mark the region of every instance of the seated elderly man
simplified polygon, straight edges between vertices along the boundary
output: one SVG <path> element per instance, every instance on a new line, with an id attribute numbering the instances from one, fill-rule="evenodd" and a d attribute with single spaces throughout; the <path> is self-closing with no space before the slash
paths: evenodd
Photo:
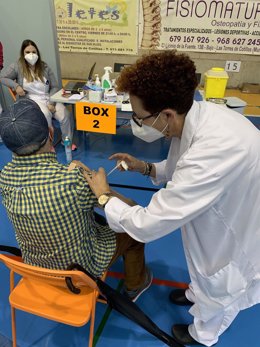
<path id="1" fill-rule="evenodd" d="M 22 99 L 10 107 L 8 111 L 0 114 L 0 134 L 6 147 L 13 152 L 12 161 L 5 166 L 0 175 L 0 186 L 4 205 L 15 230 L 17 240 L 22 252 L 22 257 L 26 263 L 46 268 L 61 269 L 66 269 L 70 263 L 75 262 L 79 264 L 95 276 L 100 276 L 121 254 L 124 259 L 125 281 L 125 291 L 134 302 L 152 283 L 152 273 L 145 265 L 144 244 L 133 239 L 126 233 L 115 234 L 106 223 L 102 225 L 95 220 L 94 207 L 98 202 L 78 167 L 68 171 L 68 166 L 57 162 L 56 154 L 51 152 L 53 135 L 53 130 L 49 127 L 46 119 L 40 108 L 34 101 L 27 99 Z"/>

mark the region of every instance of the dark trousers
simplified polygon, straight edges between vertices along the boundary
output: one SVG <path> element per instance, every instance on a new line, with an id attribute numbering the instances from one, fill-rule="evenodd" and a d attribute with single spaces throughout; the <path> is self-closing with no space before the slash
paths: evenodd
<path id="1" fill-rule="evenodd" d="M 145 257 L 144 252 L 145 244 L 137 241 L 132 238 L 126 233 L 116 233 L 116 249 L 114 254 L 109 265 L 109 267 L 121 256 L 123 257 L 124 263 L 125 281 L 125 285 L 128 290 L 132 290 L 137 289 L 142 286 L 145 280 L 146 271 L 145 270 Z M 102 225 L 107 225 L 106 219 L 101 215 L 95 212 L 94 214 L 96 222 Z"/>
<path id="2" fill-rule="evenodd" d="M 137 241 L 132 238 L 126 233 L 116 233 L 116 249 L 109 266 L 110 266 L 121 256 L 123 257 L 124 263 L 125 281 L 125 285 L 128 290 L 132 290 L 137 289 L 142 286 L 145 280 L 146 271 L 145 270 L 145 261 L 144 250 L 145 244 Z"/>

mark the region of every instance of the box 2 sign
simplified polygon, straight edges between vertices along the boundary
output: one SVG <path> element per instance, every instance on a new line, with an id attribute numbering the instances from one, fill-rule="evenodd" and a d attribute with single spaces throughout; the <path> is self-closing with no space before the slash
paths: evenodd
<path id="1" fill-rule="evenodd" d="M 91 132 L 103 133 L 112 134 L 116 134 L 116 107 L 117 106 L 113 105 L 94 103 L 76 102 L 76 129 Z"/>

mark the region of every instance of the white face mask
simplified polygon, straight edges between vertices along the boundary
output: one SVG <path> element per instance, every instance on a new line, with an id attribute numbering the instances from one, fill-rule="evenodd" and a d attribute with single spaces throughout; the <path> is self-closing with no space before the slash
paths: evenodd
<path id="1" fill-rule="evenodd" d="M 141 139 L 146 142 L 150 143 L 155 141 L 165 136 L 163 133 L 166 129 L 168 126 L 168 124 L 166 124 L 166 125 L 162 131 L 160 131 L 150 126 L 143 124 L 142 123 L 142 127 L 140 127 L 132 120 L 130 120 L 133 135 Z M 152 125 L 156 122 L 157 118 L 161 115 L 158 115 L 158 116 L 155 120 Z"/>
<path id="2" fill-rule="evenodd" d="M 35 53 L 29 53 L 24 56 L 25 59 L 29 64 L 33 66 L 34 65 L 35 65 L 38 59 L 38 55 Z"/>

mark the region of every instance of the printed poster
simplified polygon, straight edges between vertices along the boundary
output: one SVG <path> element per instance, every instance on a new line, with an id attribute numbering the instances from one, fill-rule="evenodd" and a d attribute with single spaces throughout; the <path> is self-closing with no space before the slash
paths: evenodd
<path id="1" fill-rule="evenodd" d="M 183 51 L 193 51 L 225 53 L 252 54 L 260 55 L 260 0 L 234 0 L 230 1 L 224 0 L 141 0 L 140 5 L 141 15 L 139 29 L 139 46 L 143 49 L 175 49 Z"/>
<path id="2" fill-rule="evenodd" d="M 139 5 L 138 1 L 124 0 L 113 0 L 109 1 L 91 0 L 75 0 L 71 1 L 61 0 L 54 0 L 59 51 L 99 53 L 130 54 L 137 54 L 138 44 L 138 9 Z"/>

